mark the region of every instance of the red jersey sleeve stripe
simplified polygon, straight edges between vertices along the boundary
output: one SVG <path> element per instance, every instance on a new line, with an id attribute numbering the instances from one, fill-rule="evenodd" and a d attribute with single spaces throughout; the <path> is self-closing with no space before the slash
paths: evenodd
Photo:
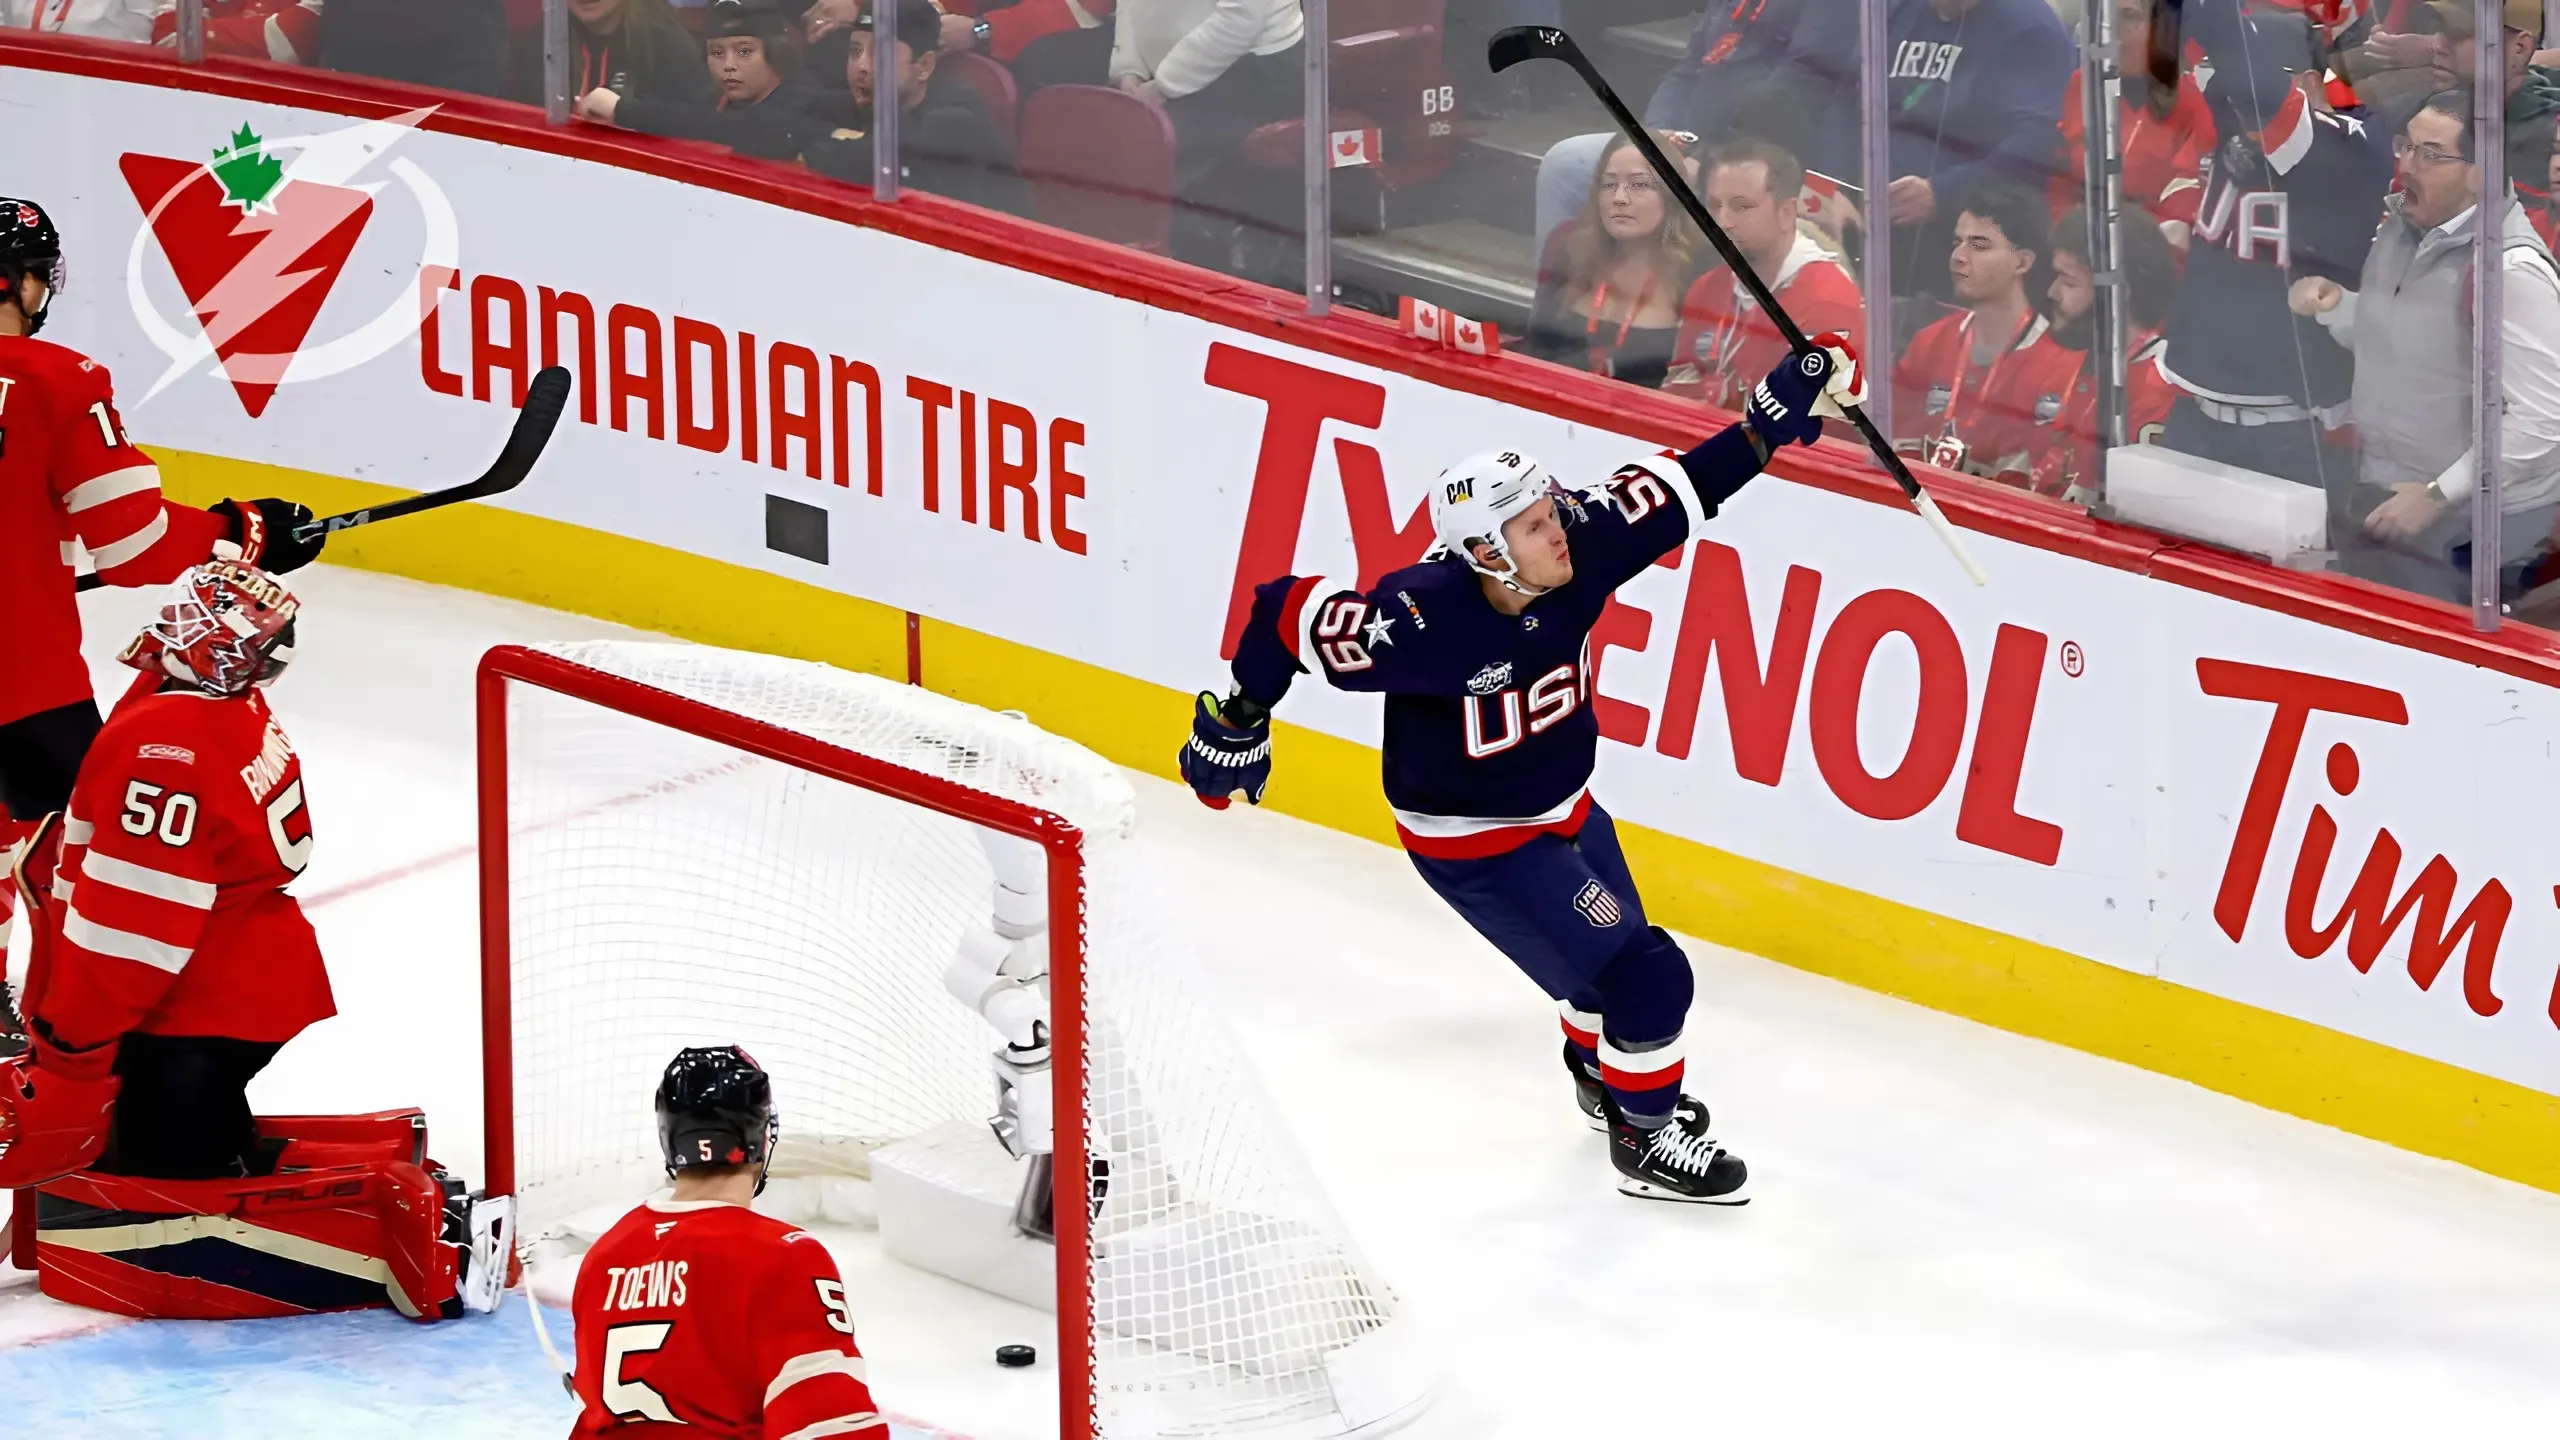
<path id="1" fill-rule="evenodd" d="M 840 1351 L 818 1351 L 795 1356 L 783 1364 L 765 1393 L 764 1402 L 769 1406 L 782 1394 L 797 1384 L 826 1375 L 843 1375 L 867 1384 L 867 1365 L 862 1356 Z"/>
<path id="2" fill-rule="evenodd" d="M 2272 169 L 2279 175 L 2287 173 L 2308 154 L 2312 146 L 2315 128 L 2314 114 L 2301 90 L 2296 87 L 2289 95 L 2285 103 L 2263 132 L 2262 147 Z"/>
<path id="3" fill-rule="evenodd" d="M 211 910 L 220 891 L 215 884 L 125 861 L 92 850 L 83 858 L 82 877 L 111 886 L 201 910 Z"/>
<path id="4" fill-rule="evenodd" d="M 1310 576 L 1300 580 L 1288 594 L 1278 617 L 1282 640 L 1309 673 L 1322 673 L 1312 643 L 1311 628 L 1316 617 L 1316 607 L 1310 603 L 1341 588 L 1323 576 Z"/>
<path id="5" fill-rule="evenodd" d="M 155 511 L 146 523 L 117 538 L 101 543 L 92 542 L 84 530 L 83 537 L 99 570 L 103 572 L 114 569 L 144 554 L 168 532 L 168 521 L 165 511 Z"/>
<path id="6" fill-rule="evenodd" d="M 888 1437 L 888 1422 L 875 1412 L 866 1411 L 822 1420 L 788 1433 L 777 1440 L 823 1440 L 827 1437 L 847 1436 L 875 1432 L 880 1437 Z"/>
<path id="7" fill-rule="evenodd" d="M 74 906 L 65 911 L 62 934 L 70 943 L 97 954 L 135 961 L 174 975 L 182 971 L 193 955 L 193 944 L 183 946 L 94 923 Z"/>
<path id="8" fill-rule="evenodd" d="M 110 501 L 146 491 L 158 495 L 160 487 L 160 474 L 155 465 L 147 461 L 102 474 L 75 485 L 63 497 L 65 511 L 75 515 Z"/>

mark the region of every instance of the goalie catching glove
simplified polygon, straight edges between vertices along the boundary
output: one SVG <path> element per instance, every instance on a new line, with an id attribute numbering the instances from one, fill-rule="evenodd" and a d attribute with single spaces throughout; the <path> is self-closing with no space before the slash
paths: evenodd
<path id="1" fill-rule="evenodd" d="M 1269 710 L 1237 694 L 1222 702 L 1205 690 L 1196 697 L 1193 733 L 1179 755 L 1179 771 L 1204 805 L 1223 810 L 1237 797 L 1257 806 L 1271 772 Z"/>

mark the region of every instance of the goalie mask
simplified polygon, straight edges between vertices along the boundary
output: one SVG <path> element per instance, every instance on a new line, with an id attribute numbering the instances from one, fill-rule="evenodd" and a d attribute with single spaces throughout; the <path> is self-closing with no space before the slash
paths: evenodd
<path id="1" fill-rule="evenodd" d="M 275 577 L 239 561 L 217 560 L 194 566 L 181 577 L 154 619 L 126 646 L 118 659 L 136 669 L 173 678 L 211 695 L 233 696 L 273 682 L 291 662 L 299 601 Z"/>
<path id="2" fill-rule="evenodd" d="M 1517 566 L 1503 531 L 1508 521 L 1561 492 L 1552 477 L 1537 462 L 1514 450 L 1475 455 L 1444 471 L 1435 482 L 1428 501 L 1436 543 L 1433 555 L 1454 554 L 1466 562 L 1469 567 L 1513 590 L 1529 594 L 1541 593 L 1517 580 Z M 1479 544 L 1491 550 L 1496 565 L 1490 567 L 1476 557 Z"/>
<path id="3" fill-rule="evenodd" d="M 769 1075 L 740 1046 L 686 1047 L 668 1064 L 654 1098 L 662 1153 L 671 1178 L 691 1168 L 750 1164 L 758 1166 L 756 1193 L 761 1195 L 779 1130 Z"/>

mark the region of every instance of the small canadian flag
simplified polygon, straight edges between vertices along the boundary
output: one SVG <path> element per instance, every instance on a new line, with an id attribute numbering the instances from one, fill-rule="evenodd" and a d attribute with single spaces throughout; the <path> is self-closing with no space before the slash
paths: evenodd
<path id="1" fill-rule="evenodd" d="M 1447 313 L 1440 307 L 1408 297 L 1400 299 L 1399 322 L 1408 333 L 1416 338 L 1436 343 L 1444 343 L 1444 320 Z"/>
<path id="2" fill-rule="evenodd" d="M 1412 337 L 1466 353 L 1487 356 L 1500 354 L 1499 329 L 1494 325 L 1469 319 L 1432 304 L 1405 297 L 1400 300 L 1399 323 Z"/>
<path id="3" fill-rule="evenodd" d="M 1378 164 L 1381 157 L 1381 132 L 1378 128 L 1357 129 L 1332 132 L 1332 168 Z"/>

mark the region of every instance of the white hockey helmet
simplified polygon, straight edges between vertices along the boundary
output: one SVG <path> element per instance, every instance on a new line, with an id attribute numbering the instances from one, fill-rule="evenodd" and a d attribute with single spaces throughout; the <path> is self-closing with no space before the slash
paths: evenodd
<path id="1" fill-rule="evenodd" d="M 1534 460 L 1513 449 L 1475 455 L 1441 472 L 1428 498 L 1438 553 L 1454 553 L 1473 569 L 1523 593 L 1537 593 L 1519 582 L 1503 529 L 1507 522 L 1560 490 L 1550 474 Z M 1477 559 L 1475 546 L 1488 547 L 1501 568 L 1491 568 Z"/>

